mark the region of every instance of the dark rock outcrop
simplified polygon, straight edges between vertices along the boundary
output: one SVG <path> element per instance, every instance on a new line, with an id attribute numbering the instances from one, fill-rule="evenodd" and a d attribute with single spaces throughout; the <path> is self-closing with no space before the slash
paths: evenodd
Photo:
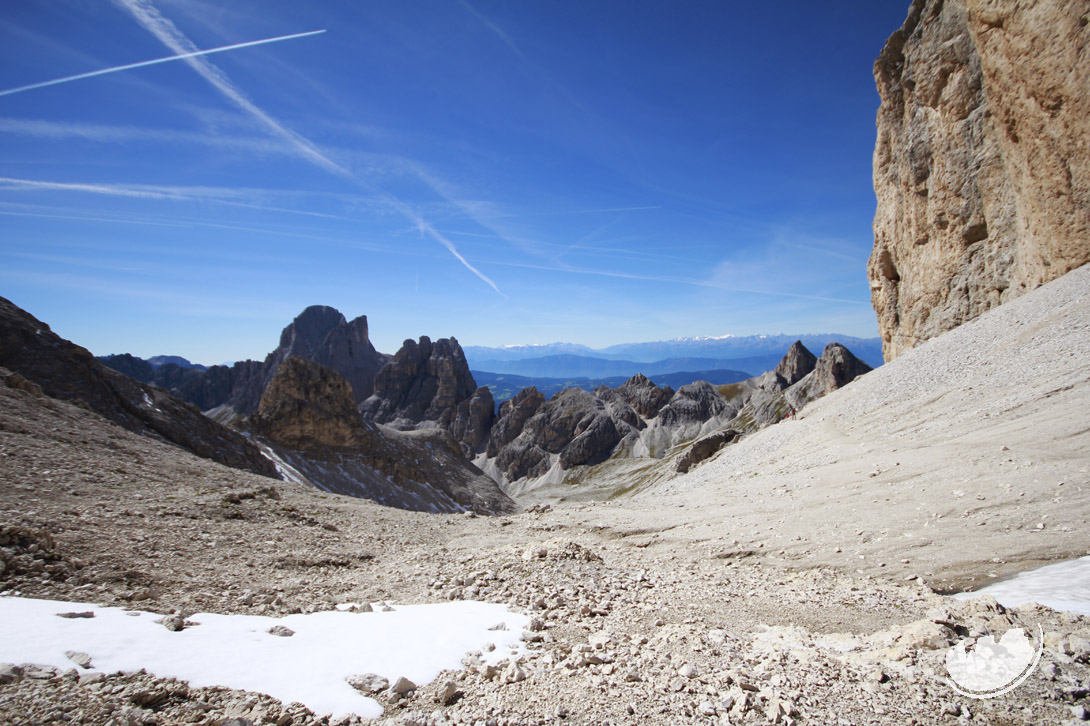
<path id="1" fill-rule="evenodd" d="M 818 360 L 813 371 L 785 392 L 785 397 L 793 408 L 798 409 L 810 401 L 821 397 L 848 384 L 857 377 L 872 370 L 870 366 L 860 360 L 845 347 L 838 343 L 832 343 L 827 346 Z"/>
<path id="2" fill-rule="evenodd" d="M 868 274 L 886 360 L 1090 261 L 1090 100 L 1090 44 L 1087 40 L 1088 0 L 913 0 L 904 25 L 890 36 L 873 69 L 881 101 L 874 161 L 874 186 L 878 203 L 874 221 L 875 239 Z"/>
<path id="3" fill-rule="evenodd" d="M 676 469 L 677 473 L 687 473 L 693 466 L 706 460 L 716 453 L 725 446 L 736 441 L 741 435 L 740 431 L 733 429 L 729 429 L 713 433 L 698 440 L 677 460 Z"/>
<path id="4" fill-rule="evenodd" d="M 501 404 L 498 414 L 491 430 L 486 450 L 487 457 L 492 458 L 496 457 L 502 448 L 519 436 L 523 430 L 527 421 L 531 418 L 546 401 L 545 396 L 533 387 L 528 387 Z"/>
<path id="5" fill-rule="evenodd" d="M 160 389 L 138 381 L 104 366 L 87 350 L 59 337 L 46 325 L 5 299 L 0 298 L 0 365 L 18 373 L 37 384 L 50 397 L 68 401 L 90 410 L 131 431 L 170 442 L 201 456 L 235 468 L 244 469 L 267 476 L 276 477 L 275 467 L 244 437 L 203 416 L 198 409 Z"/>
<path id="6" fill-rule="evenodd" d="M 400 432 L 360 419 L 349 383 L 334 370 L 294 355 L 284 361 L 263 395 L 257 412 L 246 421 L 250 430 L 272 443 L 277 455 L 317 486 L 331 492 L 371 499 L 390 506 L 425 511 L 451 512 L 469 509 L 483 513 L 512 512 L 514 504 L 489 477 L 466 460 L 460 447 L 442 431 Z"/>
<path id="7" fill-rule="evenodd" d="M 298 356 L 330 368 L 340 374 L 350 385 L 357 405 L 373 393 L 375 377 L 388 358 L 378 353 L 370 342 L 367 316 L 360 316 L 349 322 L 337 309 L 326 306 L 310 306 L 282 331 L 279 347 L 266 360 L 266 368 L 272 368 L 272 373 L 265 371 L 270 381 L 280 363 L 292 356 Z"/>
<path id="8" fill-rule="evenodd" d="M 726 402 L 719 394 L 715 387 L 705 381 L 700 381 L 687 385 L 681 386 L 666 406 L 659 411 L 658 419 L 666 426 L 689 423 L 702 423 L 722 413 L 726 408 Z"/>
<path id="9" fill-rule="evenodd" d="M 367 317 L 361 316 L 349 322 L 339 311 L 327 306 L 310 306 L 282 330 L 279 345 L 262 362 L 250 360 L 238 362 L 230 366 L 199 367 L 170 361 L 157 366 L 129 355 L 109 356 L 102 360 L 104 364 L 142 381 L 162 387 L 206 412 L 220 408 L 228 409 L 232 415 L 245 416 L 257 410 L 261 397 L 282 363 L 292 356 L 298 356 L 333 369 L 349 382 L 355 402 L 359 403 L 371 395 L 375 376 L 388 357 L 376 351 L 369 340 Z M 174 357 L 157 357 L 163 359 L 186 360 Z"/>
<path id="10" fill-rule="evenodd" d="M 487 433 L 493 422 L 494 403 L 490 391 L 477 387 L 461 347 L 455 338 L 442 338 L 433 342 L 425 335 L 419 341 L 407 340 L 389 362 L 384 365 L 375 378 L 373 394 L 359 406 L 363 418 L 401 430 L 439 428 L 449 433 L 464 446 L 467 454 L 478 452 L 487 441 Z"/>
<path id="11" fill-rule="evenodd" d="M 472 396 L 457 405 L 450 422 L 449 431 L 456 441 L 460 442 L 467 457 L 482 452 L 488 443 L 492 426 L 496 416 L 494 399 L 490 390 L 486 387 L 478 387 Z"/>
<path id="12" fill-rule="evenodd" d="M 154 383 L 153 379 L 155 368 L 147 361 L 127 353 L 99 357 L 98 360 L 107 367 L 143 383 Z"/>
<path id="13" fill-rule="evenodd" d="M 566 469 L 581 464 L 596 464 L 608 458 L 621 436 L 603 401 L 592 393 L 578 389 L 565 389 L 542 405 L 526 422 L 520 434 L 500 450 L 495 464 L 512 481 L 527 476 L 542 476 L 552 465 L 551 455 L 556 455 L 561 467 Z"/>

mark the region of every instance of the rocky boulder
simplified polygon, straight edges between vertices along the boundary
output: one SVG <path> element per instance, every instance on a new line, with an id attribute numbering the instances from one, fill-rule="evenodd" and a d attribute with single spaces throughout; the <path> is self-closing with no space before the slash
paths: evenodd
<path id="1" fill-rule="evenodd" d="M 881 100 L 874 160 L 874 185 L 878 203 L 874 223 L 875 243 L 867 270 L 886 360 L 1090 261 L 1090 109 L 1090 46 L 1085 37 L 1090 4 L 1087 0 L 1043 0 L 1029 4 L 1012 0 L 914 0 L 904 25 L 889 38 L 873 68 Z"/>

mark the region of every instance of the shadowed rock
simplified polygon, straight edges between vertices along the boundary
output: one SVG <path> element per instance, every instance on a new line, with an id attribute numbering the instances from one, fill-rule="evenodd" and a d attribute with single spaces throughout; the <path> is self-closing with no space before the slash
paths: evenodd
<path id="1" fill-rule="evenodd" d="M 521 391 L 512 398 L 502 403 L 491 431 L 486 451 L 487 457 L 492 458 L 497 456 L 502 448 L 519 436 L 528 420 L 532 417 L 545 402 L 545 396 L 534 387 L 528 387 Z"/>
<path id="2" fill-rule="evenodd" d="M 277 476 L 275 468 L 246 438 L 205 417 L 196 408 L 161 389 L 145 384 L 102 365 L 89 351 L 58 336 L 45 324 L 5 299 L 0 298 L 0 365 L 18 373 L 38 385 L 47 396 L 71 402 L 90 410 L 131 431 L 170 442 L 201 456 L 229 466 L 273 477 Z"/>
<path id="3" fill-rule="evenodd" d="M 443 338 L 433 342 L 425 335 L 417 341 L 406 340 L 399 351 L 383 367 L 375 378 L 374 393 L 360 405 L 359 410 L 366 419 L 402 430 L 438 428 L 448 432 L 462 445 L 467 456 L 477 452 L 485 445 L 494 417 L 494 402 L 490 391 L 477 387 L 461 347 L 455 338 Z"/>
<path id="4" fill-rule="evenodd" d="M 716 432 L 700 439 L 691 446 L 678 460 L 676 466 L 676 471 L 680 473 L 687 473 L 693 466 L 704 461 L 709 458 L 725 446 L 737 440 L 741 435 L 740 431 L 733 429 Z"/>

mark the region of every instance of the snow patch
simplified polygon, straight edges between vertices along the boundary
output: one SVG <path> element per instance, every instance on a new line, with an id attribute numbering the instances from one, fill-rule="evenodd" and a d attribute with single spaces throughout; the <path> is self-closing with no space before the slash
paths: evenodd
<path id="1" fill-rule="evenodd" d="M 1013 607 L 1033 602 L 1058 610 L 1072 612 L 1090 617 L 1090 555 L 1025 571 L 972 592 L 957 593 L 953 598 L 966 600 L 984 596 L 991 596 L 1004 606 Z"/>
<path id="2" fill-rule="evenodd" d="M 161 615 L 79 603 L 0 596 L 0 662 L 45 664 L 66 670 L 74 665 L 64 654 L 72 650 L 90 654 L 93 670 L 107 672 L 145 670 L 157 676 L 183 679 L 196 687 L 223 686 L 268 694 L 285 703 L 299 701 L 316 713 L 355 714 L 370 718 L 382 716 L 383 708 L 348 685 L 344 678 L 354 674 L 377 673 L 393 682 L 402 675 L 420 686 L 430 682 L 442 671 L 461 669 L 461 658 L 491 642 L 499 646 L 483 660 L 494 663 L 524 649 L 519 636 L 530 620 L 527 616 L 511 612 L 503 605 L 471 601 L 395 607 L 391 612 L 354 613 L 334 611 L 279 617 L 198 613 L 187 620 L 199 624 L 174 633 L 155 622 Z M 57 617 L 58 612 L 93 610 L 95 618 L 68 619 Z M 292 637 L 279 637 L 267 631 L 277 624 L 295 631 Z M 489 630 L 501 621 L 507 624 L 508 631 Z"/>

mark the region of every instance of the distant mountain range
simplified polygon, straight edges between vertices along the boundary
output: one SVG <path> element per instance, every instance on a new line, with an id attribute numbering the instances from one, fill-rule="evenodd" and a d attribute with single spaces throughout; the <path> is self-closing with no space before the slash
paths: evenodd
<path id="1" fill-rule="evenodd" d="M 617 388 L 632 376 L 627 374 L 602 378 L 589 378 L 585 377 L 563 378 L 537 377 L 479 371 L 472 371 L 473 378 L 479 386 L 485 386 L 490 389 L 496 402 L 500 403 L 513 397 L 526 387 L 534 387 L 548 398 L 566 388 L 578 388 L 588 391 L 593 391 L 603 385 L 610 388 Z M 690 372 L 678 372 L 650 375 L 653 384 L 663 387 L 677 388 L 701 380 L 717 385 L 721 385 L 738 382 L 753 377 L 750 373 L 737 370 L 722 369 Z"/>
<path id="2" fill-rule="evenodd" d="M 831 342 L 838 342 L 850 348 L 860 359 L 875 367 L 883 363 L 880 339 L 831 334 L 814 334 L 797 336 L 778 335 L 683 338 L 665 341 L 621 344 L 599 349 L 571 343 L 497 347 L 467 346 L 463 349 L 472 370 L 535 377 L 568 378 L 593 378 L 626 377 L 639 373 L 651 376 L 667 373 L 729 369 L 757 374 L 774 367 L 795 340 L 818 352 Z"/>

